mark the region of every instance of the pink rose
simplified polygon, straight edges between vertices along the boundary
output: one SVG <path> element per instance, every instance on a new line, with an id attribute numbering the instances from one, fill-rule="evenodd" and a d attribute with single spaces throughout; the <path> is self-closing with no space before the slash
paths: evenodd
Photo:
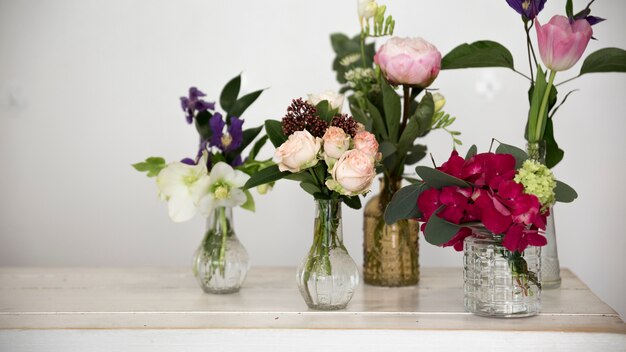
<path id="1" fill-rule="evenodd" d="M 379 65 L 386 78 L 391 84 L 396 85 L 400 84 L 414 86 L 418 86 L 424 88 L 430 85 L 438 75 L 441 65 L 441 54 L 435 46 L 421 38 L 405 38 L 393 37 L 379 48 L 374 57 L 375 63 Z"/>
<path id="2" fill-rule="evenodd" d="M 350 136 L 344 132 L 342 128 L 331 126 L 326 131 L 323 137 L 322 136 L 324 154 L 327 158 L 338 159 L 349 149 L 350 143 Z"/>
<path id="3" fill-rule="evenodd" d="M 377 160 L 378 155 L 379 145 L 374 135 L 366 131 L 363 131 L 356 134 L 354 138 L 354 148 L 363 152 L 372 158 Z"/>
<path id="4" fill-rule="evenodd" d="M 274 162 L 278 164 L 280 171 L 289 171 L 293 173 L 298 172 L 303 169 L 311 167 L 317 164 L 318 160 L 317 156 L 321 148 L 321 139 L 312 136 L 308 131 L 304 130 L 305 131 L 297 131 L 290 135 L 287 141 L 284 142 L 275 152 L 273 159 Z"/>
<path id="5" fill-rule="evenodd" d="M 591 26 L 584 18 L 570 23 L 568 18 L 563 16 L 556 15 L 546 24 L 542 26 L 536 18 L 535 23 L 540 54 L 543 63 L 550 69 L 554 71 L 563 71 L 572 67 L 581 57 L 593 33 Z"/>
<path id="6" fill-rule="evenodd" d="M 365 153 L 356 149 L 352 149 L 343 154 L 341 158 L 336 162 L 331 171 L 331 175 L 332 179 L 326 181 L 326 185 L 330 190 L 335 191 L 343 195 L 353 196 L 365 193 L 369 191 L 373 180 L 376 177 L 375 164 L 371 157 Z"/>

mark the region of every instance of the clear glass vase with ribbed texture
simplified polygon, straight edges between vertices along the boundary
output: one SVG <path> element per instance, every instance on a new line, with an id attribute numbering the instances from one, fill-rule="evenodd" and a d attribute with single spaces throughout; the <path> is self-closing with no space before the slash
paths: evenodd
<path id="1" fill-rule="evenodd" d="M 545 236 L 548 244 L 542 248 L 542 289 L 550 289 L 559 288 L 561 284 L 560 270 L 560 266 L 557 247 L 554 207 L 550 207 L 546 223 Z M 538 143 L 527 143 L 527 151 L 530 158 L 545 165 L 545 157 L 546 153 L 545 142 Z"/>
<path id="2" fill-rule="evenodd" d="M 235 234 L 232 216 L 232 208 L 224 207 L 216 207 L 207 220 L 207 229 L 204 237 L 194 256 L 193 271 L 199 285 L 206 293 L 221 294 L 233 293 L 239 291 L 246 277 L 249 267 L 249 260 L 248 253 Z"/>
<path id="3" fill-rule="evenodd" d="M 465 239 L 464 244 L 464 304 L 466 311 L 483 316 L 508 318 L 515 317 L 523 317 L 535 315 L 541 310 L 541 247 L 528 246 L 522 253 L 508 251 L 502 244 L 502 236 L 493 235 L 487 231 L 480 231 Z"/>
<path id="4" fill-rule="evenodd" d="M 321 310 L 335 310 L 345 308 L 352 298 L 355 289 L 359 282 L 359 272 L 356 264 L 347 251 L 343 243 L 341 207 L 341 200 L 315 200 L 316 211 L 313 235 L 313 243 L 308 253 L 304 258 L 298 268 L 296 278 L 300 292 L 307 305 L 312 309 Z"/>

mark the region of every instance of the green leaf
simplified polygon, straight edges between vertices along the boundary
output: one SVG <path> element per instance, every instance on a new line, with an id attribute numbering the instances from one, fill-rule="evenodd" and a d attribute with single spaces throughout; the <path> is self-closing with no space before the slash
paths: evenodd
<path id="1" fill-rule="evenodd" d="M 196 129 L 202 139 L 209 139 L 212 135 L 212 131 L 209 124 L 209 121 L 212 116 L 212 114 L 207 110 L 198 112 L 195 118 L 195 123 Z"/>
<path id="2" fill-rule="evenodd" d="M 382 159 L 384 159 L 389 156 L 396 152 L 397 148 L 394 144 L 388 141 L 382 141 L 384 142 L 380 143 L 379 150 L 382 154 Z"/>
<path id="3" fill-rule="evenodd" d="M 496 42 L 490 41 L 478 41 L 471 44 L 461 44 L 443 57 L 441 64 L 441 69 L 455 69 L 466 68 L 489 67 L 505 67 L 510 69 L 514 69 L 513 57 L 507 48 Z"/>
<path id="4" fill-rule="evenodd" d="M 149 157 L 143 162 L 136 163 L 131 165 L 138 171 L 141 172 L 147 172 L 147 177 L 154 177 L 158 175 L 161 170 L 167 166 L 167 165 L 164 159 L 160 157 Z"/>
<path id="5" fill-rule="evenodd" d="M 472 185 L 465 181 L 445 173 L 439 170 L 424 166 L 417 166 L 415 169 L 417 173 L 429 187 L 438 188 L 438 189 L 447 186 L 451 186 L 468 187 Z"/>
<path id="6" fill-rule="evenodd" d="M 532 89 L 532 93 L 528 118 L 528 121 L 526 133 L 526 139 L 530 142 L 538 142 L 535 139 L 535 134 L 538 127 L 537 125 L 540 119 L 538 115 L 540 110 L 544 94 L 547 87 L 547 83 L 545 73 L 541 67 L 537 65 L 537 72 L 535 80 L 535 84 Z M 546 109 L 545 114 L 546 118 L 549 109 Z"/>
<path id="7" fill-rule="evenodd" d="M 249 159 L 254 160 L 263 146 L 264 146 L 268 139 L 268 135 L 265 135 L 262 137 L 254 144 L 252 149 L 249 154 Z"/>
<path id="8" fill-rule="evenodd" d="M 515 158 L 516 162 L 516 169 L 519 169 L 522 165 L 529 157 L 527 153 L 523 150 L 517 147 L 499 142 L 500 144 L 496 149 L 496 153 L 501 154 L 511 154 Z"/>
<path id="9" fill-rule="evenodd" d="M 245 111 L 261 94 L 264 90 L 258 90 L 243 96 L 235 101 L 232 107 L 228 113 L 228 117 L 234 116 L 239 118 Z"/>
<path id="10" fill-rule="evenodd" d="M 383 96 L 384 118 L 388 133 L 391 141 L 397 141 L 399 138 L 399 128 L 401 117 L 401 101 L 400 97 L 390 85 L 384 80 L 381 83 L 382 92 Z"/>
<path id="11" fill-rule="evenodd" d="M 426 155 L 427 151 L 427 147 L 425 145 L 417 144 L 413 145 L 411 149 L 410 147 L 410 152 L 405 159 L 405 164 L 407 165 L 411 165 L 416 163 L 423 159 Z"/>
<path id="12" fill-rule="evenodd" d="M 570 20 L 574 18 L 573 9 L 573 4 L 572 0 L 567 0 L 566 5 L 566 14 L 567 16 Z"/>
<path id="13" fill-rule="evenodd" d="M 306 182 L 301 182 L 300 185 L 300 187 L 308 193 L 312 195 L 316 194 L 317 193 L 321 193 L 321 189 L 316 185 L 312 183 Z"/>
<path id="14" fill-rule="evenodd" d="M 350 107 L 351 112 L 353 117 L 357 122 L 361 123 L 366 126 L 366 130 L 368 125 L 371 127 L 371 119 L 359 108 L 355 105 L 351 104 Z"/>
<path id="15" fill-rule="evenodd" d="M 351 208 L 357 210 L 361 208 L 362 206 L 359 196 L 353 196 L 349 197 L 342 194 L 341 198 L 346 205 Z"/>
<path id="16" fill-rule="evenodd" d="M 277 148 L 281 145 L 287 140 L 287 135 L 286 137 L 282 130 L 282 125 L 280 121 L 272 120 L 266 120 L 264 126 L 265 124 L 265 129 L 268 136 L 272 144 Z"/>
<path id="17" fill-rule="evenodd" d="M 331 107 L 329 101 L 325 100 L 323 100 L 316 105 L 316 109 L 319 117 L 323 119 L 325 121 L 329 123 L 331 122 L 337 111 Z"/>
<path id="18" fill-rule="evenodd" d="M 434 111 L 434 104 L 432 94 L 426 93 L 417 108 L 415 114 L 411 117 L 404 130 L 398 144 L 398 153 L 401 157 L 405 155 L 408 150 L 413 144 L 416 138 L 424 134 L 430 127 Z"/>
<path id="19" fill-rule="evenodd" d="M 554 190 L 557 203 L 558 202 L 569 203 L 573 201 L 578 198 L 577 192 L 570 186 L 562 182 L 557 180 L 557 184 Z"/>
<path id="20" fill-rule="evenodd" d="M 386 208 L 384 212 L 384 219 L 387 224 L 392 224 L 403 219 L 409 219 L 421 217 L 421 213 L 417 206 L 417 199 L 423 191 L 429 188 L 426 184 L 422 183 L 405 186 L 397 191 L 394 195 L 391 201 Z"/>
<path id="21" fill-rule="evenodd" d="M 256 173 L 254 173 L 244 186 L 243 189 L 249 189 L 261 185 L 279 180 L 291 174 L 291 172 L 287 171 L 282 172 L 279 170 L 277 165 L 273 165 L 266 168 L 262 169 Z"/>
<path id="22" fill-rule="evenodd" d="M 424 235 L 427 242 L 438 246 L 442 245 L 446 243 L 451 240 L 462 227 L 462 226 L 452 223 L 440 218 L 437 214 L 446 206 L 441 206 L 432 214 L 427 223 L 424 231 Z"/>
<path id="23" fill-rule="evenodd" d="M 235 102 L 240 91 L 241 77 L 242 76 L 238 75 L 230 80 L 224 87 L 221 93 L 220 98 L 220 104 L 223 109 L 228 113 L 229 113 Z"/>
<path id="24" fill-rule="evenodd" d="M 346 35 L 342 33 L 333 33 L 330 37 L 332 47 L 335 53 L 339 53 L 345 51 L 347 48 L 347 44 L 350 40 L 350 38 Z"/>
<path id="25" fill-rule="evenodd" d="M 242 142 L 241 147 L 237 148 L 240 152 L 244 150 L 259 134 L 262 131 L 263 127 L 262 125 L 260 126 L 244 130 L 242 134 Z"/>
<path id="26" fill-rule="evenodd" d="M 603 72 L 626 72 L 626 50 L 618 48 L 604 48 L 599 50 L 598 50 L 587 56 L 582 65 L 581 70 L 579 75 L 590 73 Z"/>
<path id="27" fill-rule="evenodd" d="M 376 107 L 372 102 L 367 100 L 368 110 L 373 121 L 373 131 L 377 136 L 381 136 L 383 138 L 376 138 L 379 140 L 389 140 L 389 135 L 386 128 L 384 121 L 379 111 Z"/>
<path id="28" fill-rule="evenodd" d="M 546 128 L 544 134 L 544 138 L 546 145 L 546 151 L 545 162 L 547 167 L 551 169 L 555 166 L 562 160 L 564 156 L 564 152 L 558 145 L 554 137 L 553 128 L 553 122 L 552 118 L 548 118 L 546 124 Z"/>
<path id="29" fill-rule="evenodd" d="M 469 149 L 465 157 L 465 160 L 469 160 L 472 157 L 477 154 L 477 147 L 476 145 L 472 145 Z"/>
<path id="30" fill-rule="evenodd" d="M 243 209 L 248 210 L 252 212 L 255 212 L 255 202 L 253 197 L 251 193 L 247 188 L 244 192 L 246 196 L 246 202 L 242 205 L 241 206 Z"/>

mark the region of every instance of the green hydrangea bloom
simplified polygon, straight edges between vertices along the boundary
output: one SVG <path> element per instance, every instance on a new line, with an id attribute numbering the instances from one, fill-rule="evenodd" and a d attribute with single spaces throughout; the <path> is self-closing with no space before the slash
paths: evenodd
<path id="1" fill-rule="evenodd" d="M 529 159 L 524 162 L 522 167 L 517 172 L 514 181 L 520 183 L 524 186 L 525 193 L 537 196 L 542 206 L 541 210 L 544 211 L 550 207 L 555 201 L 555 194 L 554 190 L 556 186 L 556 180 L 553 174 L 548 167 L 532 159 Z"/>

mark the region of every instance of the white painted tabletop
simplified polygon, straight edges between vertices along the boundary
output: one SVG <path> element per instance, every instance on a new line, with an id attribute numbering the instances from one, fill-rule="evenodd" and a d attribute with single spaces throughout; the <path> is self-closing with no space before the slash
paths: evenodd
<path id="1" fill-rule="evenodd" d="M 111 351 L 112 346 L 139 351 L 183 350 L 242 351 L 256 350 L 293 351 L 317 350 L 323 345 L 325 350 L 344 350 L 354 347 L 361 351 L 377 351 L 393 345 L 396 351 L 413 350 L 417 347 L 428 347 L 443 351 L 459 349 L 488 351 L 504 349 L 528 351 L 550 347 L 552 351 L 626 351 L 626 326 L 617 313 L 597 297 L 569 269 L 562 272 L 563 283 L 560 289 L 542 291 L 543 308 L 538 316 L 528 318 L 500 319 L 478 317 L 463 311 L 462 269 L 450 268 L 422 268 L 419 286 L 400 288 L 381 288 L 361 284 L 346 310 L 329 312 L 309 311 L 297 290 L 294 268 L 253 268 L 239 294 L 211 295 L 202 292 L 188 268 L 0 268 L 0 351 Z"/>

